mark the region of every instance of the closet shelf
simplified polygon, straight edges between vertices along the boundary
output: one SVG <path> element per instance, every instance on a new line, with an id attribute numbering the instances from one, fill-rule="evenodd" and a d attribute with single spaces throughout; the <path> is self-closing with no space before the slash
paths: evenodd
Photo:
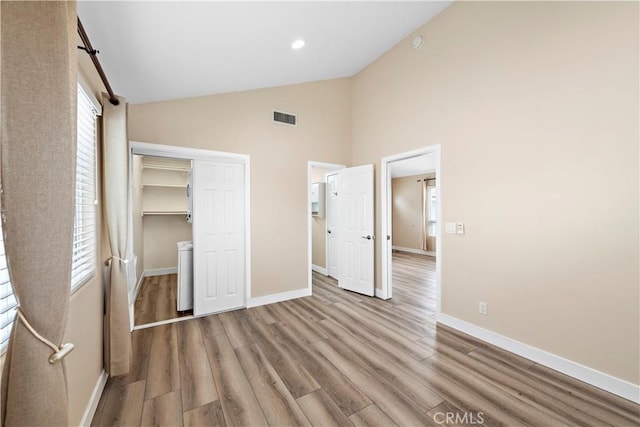
<path id="1" fill-rule="evenodd" d="M 187 184 L 143 184 L 142 187 L 151 187 L 170 188 L 186 188 L 187 186 Z"/>
<path id="2" fill-rule="evenodd" d="M 184 210 L 145 210 L 143 211 L 142 212 L 142 216 L 155 215 L 186 215 L 188 211 Z"/>
<path id="3" fill-rule="evenodd" d="M 190 167 L 182 166 L 171 166 L 167 165 L 151 164 L 143 164 L 142 167 L 144 169 L 168 170 L 169 171 L 190 172 L 191 168 Z"/>

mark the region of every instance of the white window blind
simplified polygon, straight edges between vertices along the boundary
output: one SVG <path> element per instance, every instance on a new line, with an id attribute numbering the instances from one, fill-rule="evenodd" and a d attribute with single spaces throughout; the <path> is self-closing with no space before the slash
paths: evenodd
<path id="1" fill-rule="evenodd" d="M 11 331 L 11 326 L 16 313 L 17 302 L 11 285 L 4 244 L 1 221 L 0 223 L 0 354 L 6 349 Z"/>
<path id="2" fill-rule="evenodd" d="M 71 285 L 72 290 L 83 284 L 96 273 L 96 229 L 97 225 L 96 208 L 96 109 L 85 91 L 78 84 L 78 102 L 76 176 L 75 207 Z"/>

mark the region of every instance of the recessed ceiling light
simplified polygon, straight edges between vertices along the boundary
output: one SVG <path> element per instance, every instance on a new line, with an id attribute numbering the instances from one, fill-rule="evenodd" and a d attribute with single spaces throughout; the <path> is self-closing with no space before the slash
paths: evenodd
<path id="1" fill-rule="evenodd" d="M 305 46 L 306 42 L 304 40 L 300 39 L 296 40 L 292 43 L 291 48 L 295 50 L 298 50 Z"/>

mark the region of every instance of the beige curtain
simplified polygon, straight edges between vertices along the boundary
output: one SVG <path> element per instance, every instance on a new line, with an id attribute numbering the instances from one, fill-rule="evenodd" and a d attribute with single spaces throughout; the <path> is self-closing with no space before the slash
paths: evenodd
<path id="1" fill-rule="evenodd" d="M 65 331 L 70 290 L 74 208 L 76 129 L 76 74 L 77 70 L 76 23 L 75 2 L 17 2 L 1 1 L 1 93 L 0 100 L 2 201 L 6 251 L 13 286 L 25 319 L 14 322 L 2 378 L 2 420 L 5 426 L 22 425 L 68 425 L 68 405 L 64 362 L 49 363 L 49 357 L 55 352 L 35 335 L 59 347 Z"/>
<path id="2" fill-rule="evenodd" d="M 119 105 L 111 104 L 108 94 L 103 94 L 102 100 L 103 108 L 103 149 L 104 199 L 105 211 L 112 257 L 111 262 L 111 275 L 108 283 L 105 320 L 105 368 L 111 376 L 126 374 L 129 370 L 131 350 L 130 322 L 128 304 L 128 264 L 125 260 L 127 256 L 128 210 L 128 165 L 127 106 L 125 98 L 119 98 Z"/>

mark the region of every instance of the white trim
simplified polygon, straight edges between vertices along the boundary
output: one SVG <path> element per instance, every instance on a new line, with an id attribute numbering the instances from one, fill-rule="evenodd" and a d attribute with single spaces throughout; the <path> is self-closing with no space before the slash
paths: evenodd
<path id="1" fill-rule="evenodd" d="M 250 175 L 251 166 L 250 157 L 246 156 L 244 160 L 245 184 L 245 306 L 246 308 L 251 297 L 251 293 L 252 289 L 251 284 L 251 225 L 251 196 L 250 192 L 251 174 Z"/>
<path id="2" fill-rule="evenodd" d="M 136 285 L 133 290 L 133 295 L 129 294 L 129 311 L 130 327 L 130 331 L 133 331 L 135 328 L 135 302 L 145 276 L 144 272 L 140 277 Z"/>
<path id="3" fill-rule="evenodd" d="M 335 170 L 325 174 L 325 180 L 326 184 L 325 193 L 325 232 L 326 230 L 325 239 L 325 260 L 327 273 L 326 276 L 329 276 L 329 267 L 330 263 L 329 250 L 329 242 L 328 229 L 329 225 L 328 220 L 328 209 L 329 191 L 328 180 L 330 176 L 337 175 L 339 174 L 339 170 Z M 338 280 L 337 273 L 335 279 Z M 336 268 L 338 271 L 340 269 Z M 336 254 L 333 255 L 336 256 Z"/>
<path id="4" fill-rule="evenodd" d="M 312 223 L 311 200 L 311 189 L 312 181 L 311 176 L 312 168 L 320 168 L 334 170 L 339 170 L 345 168 L 346 165 L 313 161 L 308 161 L 307 174 L 307 244 L 308 258 L 307 269 L 308 295 L 311 295 L 312 291 L 312 271 L 313 267 L 312 258 Z M 325 254 L 326 256 L 327 237 L 327 233 L 325 233 Z"/>
<path id="5" fill-rule="evenodd" d="M 135 302 L 129 304 L 129 308 L 130 332 L 132 332 L 135 328 L 135 309 L 134 311 L 135 306 Z"/>
<path id="6" fill-rule="evenodd" d="M 248 302 L 247 308 L 255 307 L 299 298 L 313 295 L 312 294 L 311 289 L 306 288 L 290 291 L 267 295 L 250 299 Z"/>
<path id="7" fill-rule="evenodd" d="M 144 271 L 143 276 L 144 277 L 151 277 L 164 275 L 173 274 L 177 274 L 177 267 L 168 267 L 170 268 L 165 268 L 149 270 Z"/>
<path id="8" fill-rule="evenodd" d="M 499 334 L 443 313 L 438 313 L 437 322 L 455 329 L 515 354 L 601 389 L 634 402 L 640 404 L 640 386 L 580 364 L 562 357 Z"/>
<path id="9" fill-rule="evenodd" d="M 190 315 L 188 316 L 183 316 L 164 320 L 135 326 L 133 330 L 147 329 L 152 327 L 165 325 L 193 319 L 198 316 Z M 217 314 L 218 313 L 214 313 L 201 316 L 198 317 L 205 317 L 211 315 Z"/>
<path id="10" fill-rule="evenodd" d="M 95 386 L 89 400 L 88 404 L 82 417 L 80 423 L 81 426 L 90 426 L 96 411 L 108 378 L 108 375 L 104 369 L 103 369 L 99 376 Z"/>
<path id="11" fill-rule="evenodd" d="M 140 280 L 139 278 L 137 285 L 136 283 L 136 288 L 133 301 L 135 302 L 135 299 L 136 301 L 138 295 L 141 288 L 141 286 L 144 280 L 144 271 L 142 275 L 141 273 Z"/>
<path id="12" fill-rule="evenodd" d="M 436 253 L 433 251 L 426 251 L 418 249 L 409 248 L 392 245 L 392 250 L 395 250 L 409 253 L 416 254 L 431 256 L 435 257 Z"/>
<path id="13" fill-rule="evenodd" d="M 128 194 L 127 217 L 128 222 L 127 233 L 126 258 L 129 259 L 137 259 L 133 265 L 137 277 L 137 264 L 138 256 L 134 253 L 133 206 L 133 195 L 134 191 L 133 184 L 133 178 L 134 174 L 133 167 L 133 159 L 130 151 L 129 157 L 127 190 Z M 131 305 L 135 304 L 135 297 L 131 300 L 131 293 L 129 293 L 129 304 Z M 130 317 L 131 330 L 133 330 L 134 320 Z M 129 275 L 127 271 L 127 288 L 129 285 Z M 133 314 L 133 308 L 129 311 Z M 142 258 L 139 262 L 143 263 Z M 142 277 L 144 277 L 143 273 Z"/>
<path id="14" fill-rule="evenodd" d="M 136 299 L 143 281 L 145 276 L 143 272 L 136 284 L 137 285 L 133 287 L 129 293 L 129 297 L 130 305 L 136 304 L 135 303 Z"/>
<path id="15" fill-rule="evenodd" d="M 236 160 L 239 162 L 245 162 L 249 160 L 249 155 L 245 154 L 233 153 L 174 146 L 165 145 L 136 141 L 130 141 L 130 147 L 133 154 L 162 157 L 170 157 L 179 159 L 192 160 L 196 159 L 203 160 L 212 160 L 214 161 L 222 159 L 225 161 Z"/>
<path id="16" fill-rule="evenodd" d="M 383 292 L 382 288 L 375 288 L 375 292 L 374 293 L 375 297 L 386 300 L 390 299 L 388 298 L 387 298 Z"/>
<path id="17" fill-rule="evenodd" d="M 314 271 L 325 276 L 328 276 L 328 272 L 327 268 L 316 266 L 318 265 L 312 264 L 312 271 Z"/>
<path id="18" fill-rule="evenodd" d="M 381 234 L 380 238 L 381 244 L 381 279 L 380 298 L 387 299 L 392 297 L 391 260 L 392 241 L 387 239 L 387 235 L 392 236 L 392 226 L 391 175 L 389 169 L 389 163 L 428 154 L 435 154 L 435 162 L 436 193 L 438 203 L 436 241 L 436 313 L 441 313 L 441 287 L 442 243 L 442 198 L 440 194 L 441 182 L 441 148 L 439 144 L 381 158 L 381 179 L 380 183 L 381 195 Z"/>

